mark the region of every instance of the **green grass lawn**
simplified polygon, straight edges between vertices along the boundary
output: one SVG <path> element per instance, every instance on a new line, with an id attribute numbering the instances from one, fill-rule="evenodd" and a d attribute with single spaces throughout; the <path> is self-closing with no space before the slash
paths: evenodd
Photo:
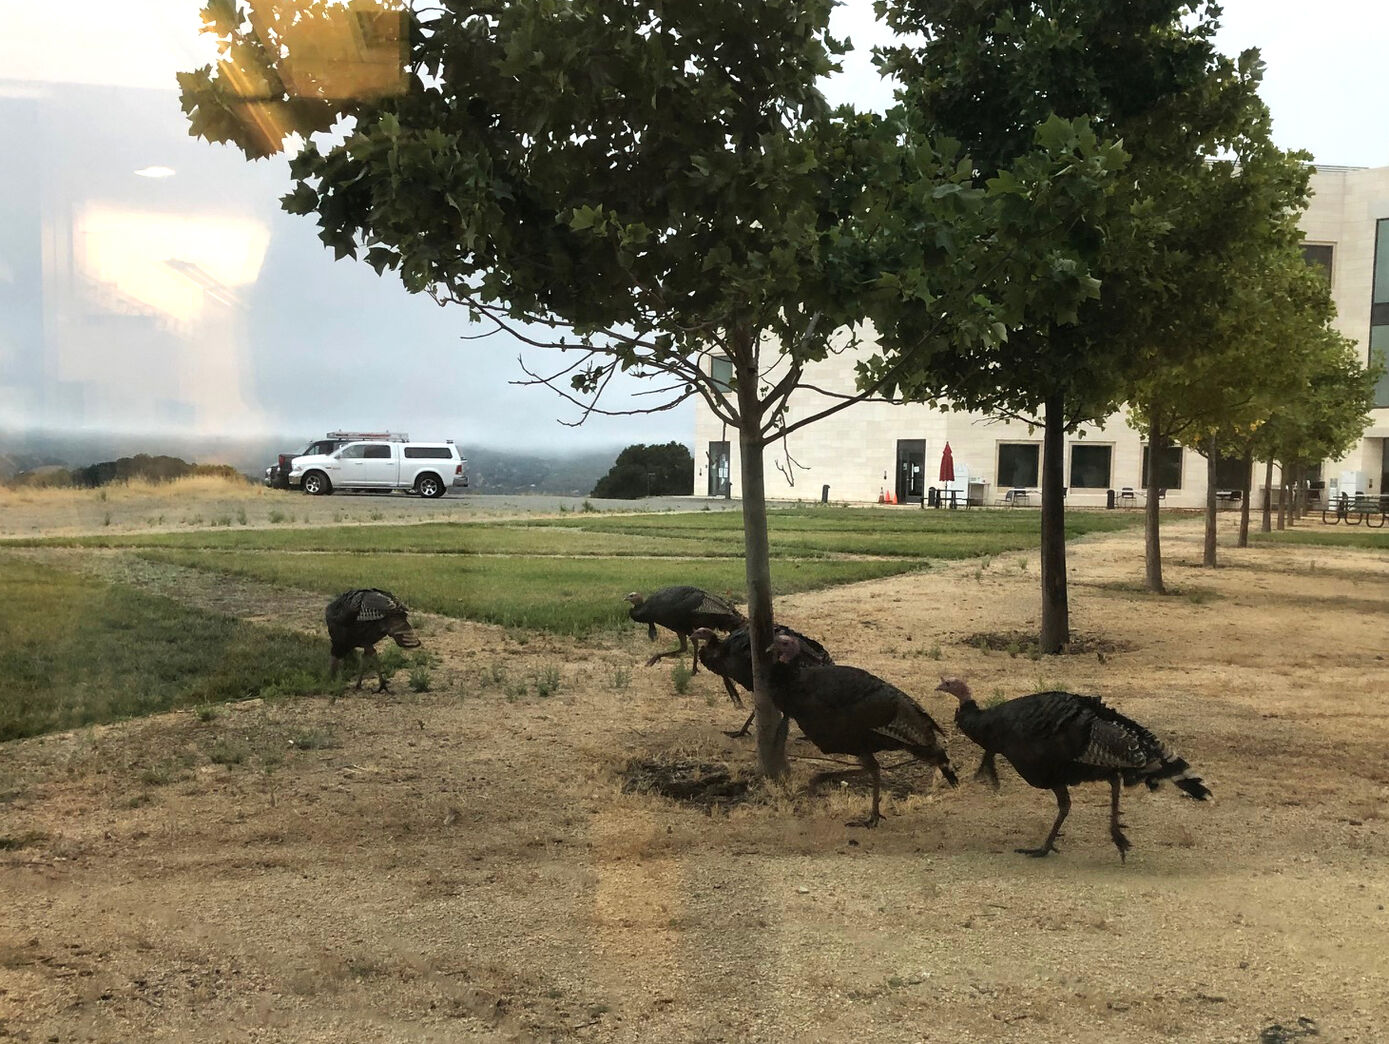
<path id="1" fill-rule="evenodd" d="M 1266 533 L 1251 531 L 1250 535 L 1251 541 L 1374 549 L 1389 551 L 1389 527 L 1372 529 L 1363 526 L 1326 525 L 1316 521 L 1308 520 L 1294 528 Z"/>
<path id="2" fill-rule="evenodd" d="M 741 600 L 746 578 L 742 561 L 728 558 L 690 559 L 508 557 L 472 558 L 453 555 L 311 555 L 265 552 L 146 549 L 137 553 L 148 559 L 332 594 L 354 587 L 369 586 L 389 589 L 414 609 L 507 626 L 581 636 L 603 628 L 630 627 L 625 594 L 686 582 Z M 774 592 L 779 595 L 883 577 L 924 567 L 920 559 L 832 560 L 779 560 L 774 569 Z"/>
<path id="3" fill-rule="evenodd" d="M 736 512 L 686 512 L 632 515 L 594 515 L 501 523 L 443 523 L 244 530 L 217 529 L 193 532 L 33 539 L 11 543 L 67 546 L 292 551 L 304 552 L 552 556 L 717 557 L 741 558 L 743 543 L 741 514 Z M 872 555 L 907 558 L 956 558 L 980 556 L 1036 547 L 1039 539 L 1039 512 L 1030 510 L 992 511 L 888 511 L 865 509 L 816 508 L 771 511 L 768 526 L 774 556 Z M 1067 519 L 1068 538 L 1127 528 L 1142 523 L 1135 513 L 1071 512 Z"/>
<path id="4" fill-rule="evenodd" d="M 631 627 L 625 593 L 690 583 L 743 601 L 742 515 L 730 511 L 627 515 L 584 514 L 556 519 L 498 522 L 228 530 L 13 541 L 7 543 L 127 549 L 149 560 L 319 592 L 327 598 L 353 586 L 390 588 L 415 609 L 460 618 L 574 636 Z M 191 608 L 177 601 L 21 560 L 6 560 L 0 570 L 0 679 L 0 740 L 184 706 L 254 696 L 322 692 L 326 686 L 324 641 Z M 1037 511 L 899 511 L 811 508 L 773 511 L 770 520 L 775 595 L 785 595 L 929 568 L 931 560 L 991 555 L 1037 547 L 1039 523 Z M 1135 514 L 1076 512 L 1068 516 L 1068 536 L 1125 528 L 1141 521 Z"/>
<path id="5" fill-rule="evenodd" d="M 322 692 L 326 684 L 326 642 L 284 630 L 199 611 L 179 603 L 72 573 L 21 561 L 6 561 L 0 575 L 0 678 L 0 741 L 186 706 L 240 698 Z"/>

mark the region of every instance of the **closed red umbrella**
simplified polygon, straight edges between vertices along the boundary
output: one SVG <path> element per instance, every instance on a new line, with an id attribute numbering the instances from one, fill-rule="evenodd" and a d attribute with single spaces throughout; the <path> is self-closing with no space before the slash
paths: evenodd
<path id="1" fill-rule="evenodd" d="M 948 441 L 945 445 L 942 455 L 939 474 L 939 480 L 952 483 L 955 479 L 955 475 L 952 451 Z"/>

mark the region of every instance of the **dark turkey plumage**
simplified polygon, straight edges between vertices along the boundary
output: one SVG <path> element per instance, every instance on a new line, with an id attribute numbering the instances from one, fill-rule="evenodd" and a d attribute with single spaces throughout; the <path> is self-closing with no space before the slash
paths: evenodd
<path id="1" fill-rule="evenodd" d="M 632 604 L 628 614 L 634 621 L 647 624 L 650 640 L 655 641 L 658 625 L 671 629 L 681 641 L 678 649 L 652 656 L 646 663 L 649 667 L 663 658 L 684 654 L 688 647 L 687 641 L 696 629 L 705 628 L 718 631 L 732 631 L 747 622 L 740 612 L 727 601 L 696 587 L 682 585 L 660 589 L 645 597 L 635 591 L 627 595 L 626 600 Z M 698 673 L 699 642 L 695 640 L 692 673 Z"/>
<path id="2" fill-rule="evenodd" d="M 710 629 L 698 629 L 691 637 L 705 643 L 698 653 L 699 659 L 706 669 L 721 676 L 729 696 L 735 706 L 743 707 L 742 700 L 737 690 L 738 685 L 751 692 L 754 686 L 750 633 L 746 625 L 733 631 L 725 638 L 721 639 Z M 773 629 L 774 635 L 789 635 L 799 641 L 799 659 L 802 664 L 820 666 L 833 665 L 834 661 L 821 644 L 784 625 L 776 624 Z M 755 715 L 750 715 L 740 730 L 725 733 L 734 738 L 747 736 Z"/>
<path id="3" fill-rule="evenodd" d="M 1131 844 L 1123 832 L 1119 809 L 1120 787 L 1144 783 L 1153 790 L 1166 778 L 1194 799 L 1205 800 L 1211 793 L 1185 760 L 1175 755 L 1148 729 L 1103 703 L 1100 698 L 1057 691 L 1038 692 L 981 710 L 963 679 L 944 679 L 938 689 L 957 697 L 959 704 L 955 719 L 961 731 L 985 750 L 978 774 L 997 786 L 994 756 L 1003 754 L 1030 786 L 1055 792 L 1059 813 L 1042 847 L 1016 851 L 1039 857 L 1056 850 L 1055 841 L 1070 808 L 1069 786 L 1091 781 L 1109 781 L 1111 789 L 1110 835 L 1123 860 Z"/>
<path id="4" fill-rule="evenodd" d="M 942 731 L 926 711 L 904 692 L 864 670 L 845 666 L 809 666 L 804 664 L 799 640 L 789 635 L 779 635 L 773 639 L 774 660 L 771 673 L 771 695 L 778 708 L 797 723 L 808 738 L 826 754 L 853 754 L 871 775 L 873 788 L 871 813 L 863 825 L 873 827 L 880 821 L 880 767 L 874 755 L 886 750 L 902 750 L 936 767 L 953 787 L 958 781 L 940 739 Z"/>
<path id="5" fill-rule="evenodd" d="M 376 664 L 380 692 L 387 691 L 387 684 L 375 650 L 375 644 L 388 636 L 403 648 L 415 648 L 422 644 L 408 621 L 408 607 L 388 591 L 377 589 L 353 589 L 330 601 L 325 610 L 325 618 L 331 642 L 330 680 L 336 678 L 343 660 L 356 648 L 364 650 L 356 688 L 360 689 L 369 659 Z"/>

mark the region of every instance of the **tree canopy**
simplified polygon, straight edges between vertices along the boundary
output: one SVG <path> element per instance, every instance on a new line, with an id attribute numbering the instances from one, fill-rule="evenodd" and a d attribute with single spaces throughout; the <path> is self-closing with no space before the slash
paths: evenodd
<path id="1" fill-rule="evenodd" d="M 878 0 L 876 6 L 893 28 L 919 40 L 885 50 L 881 64 L 905 83 L 900 97 L 909 122 L 957 137 L 974 162 L 976 184 L 998 178 L 1028 147 L 1031 129 L 1047 119 L 1088 120 L 1097 140 L 1128 154 L 1122 177 L 1096 198 L 1046 200 L 1054 210 L 1077 204 L 1058 228 L 1057 255 L 1085 268 L 1100 290 L 1070 313 L 1019 312 L 997 343 L 957 341 L 918 372 L 908 394 L 1043 426 L 1041 648 L 1058 652 L 1069 638 L 1064 535 L 1064 436 L 1086 422 L 1102 422 L 1116 411 L 1152 352 L 1179 343 L 1170 330 L 1201 278 L 1191 267 L 1202 247 L 1190 203 L 1223 175 L 1222 154 L 1247 152 L 1266 138 L 1267 115 L 1256 94 L 1262 70 L 1255 51 L 1228 59 L 1213 46 L 1219 8 L 1212 3 L 1153 0 L 1121 4 L 1089 0 L 987 4 L 972 0 Z M 889 354 L 914 324 L 899 316 Z"/>
<path id="2" fill-rule="evenodd" d="M 285 209 L 317 218 L 320 237 L 339 257 L 358 257 L 417 291 L 510 332 L 521 342 L 569 352 L 553 370 L 528 375 L 592 412 L 615 372 L 657 377 L 647 410 L 667 409 L 695 394 L 738 433 L 760 756 L 765 772 L 785 771 L 784 742 L 765 682 L 772 613 L 763 470 L 763 447 L 786 431 L 784 407 L 810 363 L 853 346 L 870 301 L 914 299 L 930 311 L 918 344 L 852 394 L 795 423 L 803 425 L 879 392 L 942 343 L 997 341 L 1033 285 L 1061 287 L 1063 300 L 1095 292 L 1087 273 L 1054 258 L 1046 227 L 1022 228 L 1040 192 L 1086 191 L 1117 155 L 1086 137 L 1083 124 L 1060 120 L 1027 131 L 1037 148 L 985 186 L 955 140 L 896 120 L 830 108 L 818 88 L 844 48 L 827 31 L 832 0 L 668 4 L 660 0 L 486 0 L 403 11 L 373 0 L 266 0 L 241 9 L 234 0 L 213 0 L 203 18 L 222 50 L 221 63 L 179 77 L 193 134 L 239 146 L 251 159 L 285 147 L 295 151 Z M 981 251 L 1007 272 L 987 291 L 976 285 Z M 731 379 L 712 378 L 715 356 L 729 359 Z M 398 76 L 385 76 L 380 58 L 398 57 Z M 344 89 L 359 66 L 368 89 Z M 1033 260 L 1049 264 L 1034 281 Z"/>
<path id="3" fill-rule="evenodd" d="M 622 499 L 636 499 L 650 496 L 673 495 L 688 496 L 692 493 L 694 477 L 694 461 L 689 449 L 682 443 L 673 441 L 662 445 L 635 444 L 624 448 L 619 454 L 613 466 L 594 486 L 591 495 L 595 497 Z"/>

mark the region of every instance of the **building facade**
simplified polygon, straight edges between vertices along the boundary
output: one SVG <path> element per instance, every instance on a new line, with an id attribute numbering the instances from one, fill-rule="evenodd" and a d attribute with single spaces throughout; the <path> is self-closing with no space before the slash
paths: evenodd
<path id="1" fill-rule="evenodd" d="M 1037 503 L 1041 478 L 1042 432 L 1027 425 L 920 405 L 864 402 L 800 430 L 767 452 L 766 489 L 768 498 L 875 502 L 889 497 L 900 503 L 919 503 L 934 490 L 982 504 L 1012 503 L 1015 496 Z M 1313 196 L 1303 222 L 1308 261 L 1327 268 L 1340 332 L 1360 345 L 1363 359 L 1389 351 L 1389 168 L 1320 167 L 1313 176 Z M 1066 441 L 1064 482 L 1069 506 L 1104 507 L 1113 491 L 1118 504 L 1141 504 L 1149 449 L 1121 412 L 1100 425 L 1087 425 Z M 1323 462 L 1321 477 L 1329 492 L 1389 493 L 1389 460 L 1384 452 L 1389 433 L 1389 377 L 1379 381 L 1371 423 L 1359 443 L 1342 460 Z M 695 410 L 695 496 L 741 496 L 737 438 L 701 402 Z M 1206 460 L 1191 448 L 1167 447 L 1157 453 L 1158 480 L 1168 507 L 1200 507 L 1206 502 Z M 808 384 L 838 392 L 852 391 L 857 354 L 845 352 L 814 365 L 807 373 Z M 807 388 L 791 397 L 788 424 L 826 408 L 834 401 Z M 1236 462 L 1228 462 L 1216 479 L 1221 490 L 1242 485 Z M 1256 466 L 1252 482 L 1255 504 L 1262 503 L 1263 468 Z M 952 467 L 941 470 L 948 443 Z M 872 352 L 867 342 L 857 352 Z"/>

